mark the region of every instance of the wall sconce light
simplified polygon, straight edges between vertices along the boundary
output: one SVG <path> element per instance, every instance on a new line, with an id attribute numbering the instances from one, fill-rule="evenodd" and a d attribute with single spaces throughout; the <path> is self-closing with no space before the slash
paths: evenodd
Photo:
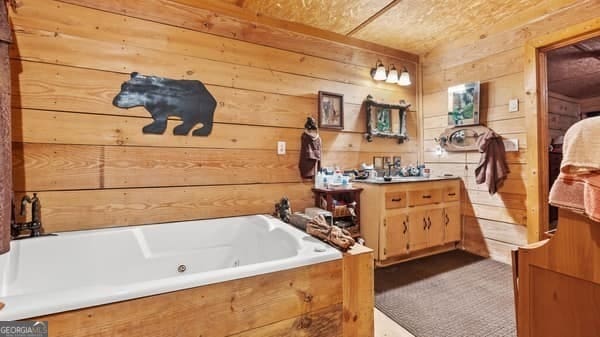
<path id="1" fill-rule="evenodd" d="M 371 70 L 371 75 L 374 80 L 381 81 L 386 80 L 387 76 L 385 68 L 382 62 L 378 60 L 376 67 Z"/>
<path id="2" fill-rule="evenodd" d="M 409 86 L 411 85 L 411 81 L 409 73 L 406 67 L 403 67 L 400 77 L 397 83 L 402 86 Z"/>
<path id="3" fill-rule="evenodd" d="M 396 83 L 402 86 L 410 86 L 411 84 L 410 74 L 405 66 L 402 67 L 402 71 L 399 76 L 399 74 L 397 70 L 393 64 L 390 65 L 389 71 L 386 71 L 385 67 L 382 62 L 378 60 L 375 68 L 371 68 L 371 75 L 374 80 L 379 81 L 384 81 L 387 83 Z"/>
<path id="4" fill-rule="evenodd" d="M 398 73 L 398 72 L 394 65 L 392 63 L 391 68 L 388 73 L 388 75 L 386 79 L 386 83 L 398 83 L 398 78 L 399 80 Z"/>

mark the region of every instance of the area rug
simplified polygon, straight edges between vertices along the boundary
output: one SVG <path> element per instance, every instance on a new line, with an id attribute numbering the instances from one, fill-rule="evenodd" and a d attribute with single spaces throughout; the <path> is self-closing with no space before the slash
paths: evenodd
<path id="1" fill-rule="evenodd" d="M 417 337 L 515 337 L 516 333 L 512 279 L 512 268 L 508 265 L 461 251 L 454 251 L 375 270 L 375 297 L 376 307 L 382 312 Z"/>

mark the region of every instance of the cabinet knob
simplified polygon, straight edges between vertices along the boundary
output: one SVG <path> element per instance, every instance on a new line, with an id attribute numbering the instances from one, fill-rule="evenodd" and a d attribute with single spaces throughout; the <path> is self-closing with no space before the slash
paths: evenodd
<path id="1" fill-rule="evenodd" d="M 424 225 L 423 230 L 426 230 L 427 228 L 427 221 L 425 217 L 423 217 L 423 221 Z"/>
<path id="2" fill-rule="evenodd" d="M 406 234 L 408 227 L 406 219 L 405 221 L 403 221 L 404 228 L 403 233 L 404 234 Z"/>
<path id="3" fill-rule="evenodd" d="M 444 214 L 445 218 L 445 223 L 446 227 L 448 225 L 450 220 L 447 213 Z"/>
<path id="4" fill-rule="evenodd" d="M 402 200 L 401 198 L 392 198 L 391 201 L 394 202 L 398 202 Z"/>
<path id="5" fill-rule="evenodd" d="M 448 196 L 456 196 L 456 193 L 452 192 L 453 193 L 448 193 Z"/>
<path id="6" fill-rule="evenodd" d="M 431 195 L 423 195 L 422 198 L 427 199 L 431 199 Z"/>
<path id="7" fill-rule="evenodd" d="M 427 217 L 428 223 L 428 229 L 432 228 L 431 227 L 431 223 L 432 225 L 431 220 L 429 216 Z"/>

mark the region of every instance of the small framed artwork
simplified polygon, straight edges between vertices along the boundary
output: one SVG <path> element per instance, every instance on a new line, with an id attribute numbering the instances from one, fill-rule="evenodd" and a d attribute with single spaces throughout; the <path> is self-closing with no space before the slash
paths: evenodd
<path id="1" fill-rule="evenodd" d="M 393 156 L 393 163 L 398 166 L 402 165 L 401 164 L 401 156 Z"/>
<path id="2" fill-rule="evenodd" d="M 379 157 L 375 156 L 374 158 L 373 156 L 373 168 L 376 169 L 384 169 L 385 167 L 385 157 Z"/>
<path id="3" fill-rule="evenodd" d="M 479 124 L 479 113 L 480 91 L 480 82 L 472 82 L 448 88 L 448 125 L 452 127 L 456 126 L 477 125 Z"/>
<path id="4" fill-rule="evenodd" d="M 344 126 L 343 97 L 343 95 L 321 91 L 319 91 L 318 99 L 319 127 L 325 129 L 333 129 L 342 130 Z"/>

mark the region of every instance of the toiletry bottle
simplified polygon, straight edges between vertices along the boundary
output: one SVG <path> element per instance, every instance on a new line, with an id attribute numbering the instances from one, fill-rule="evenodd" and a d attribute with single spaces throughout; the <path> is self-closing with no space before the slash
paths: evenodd
<path id="1" fill-rule="evenodd" d="M 336 184 L 341 184 L 342 175 L 340 170 L 337 166 L 335 170 L 334 181 L 332 181 Z"/>
<path id="2" fill-rule="evenodd" d="M 321 170 L 319 169 L 318 168 L 317 173 L 314 178 L 314 188 L 320 188 L 320 180 L 322 179 L 321 176 Z"/>

